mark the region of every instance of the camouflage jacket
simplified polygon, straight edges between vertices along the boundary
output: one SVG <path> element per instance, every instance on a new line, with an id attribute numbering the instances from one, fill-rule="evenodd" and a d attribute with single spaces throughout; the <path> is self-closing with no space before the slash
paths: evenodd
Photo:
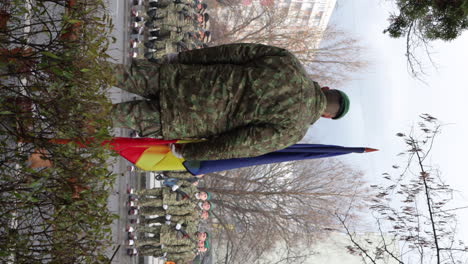
<path id="1" fill-rule="evenodd" d="M 165 246 L 190 246 L 194 244 L 194 239 L 187 237 L 183 237 L 179 231 L 175 230 L 175 224 L 170 224 L 172 225 L 162 225 L 160 230 L 161 230 L 159 234 L 160 238 L 160 243 L 164 245 Z"/>
<path id="2" fill-rule="evenodd" d="M 311 123 L 313 123 L 319 118 L 325 107 L 325 97 L 317 83 L 311 80 L 297 58 L 285 49 L 257 44 L 231 44 L 183 52 L 178 54 L 178 63 L 161 65 L 159 82 L 161 89 L 160 97 L 162 130 L 164 139 L 205 138 L 205 142 L 186 144 L 182 150 L 182 156 L 188 160 L 210 160 L 257 156 L 284 148 L 296 143 L 302 139 Z"/>
<path id="3" fill-rule="evenodd" d="M 186 204 L 174 205 L 169 205 L 167 210 L 165 210 L 165 214 L 176 215 L 185 215 L 190 214 L 193 210 L 197 210 L 198 208 L 196 204 L 192 203 L 184 203 Z"/>
<path id="4" fill-rule="evenodd" d="M 192 223 L 196 223 L 197 227 L 200 220 L 200 214 L 198 209 L 194 209 L 191 213 L 184 215 L 171 215 L 171 222 L 176 223 L 185 224 Z"/>
<path id="5" fill-rule="evenodd" d="M 163 174 L 169 178 L 174 178 L 184 180 L 188 180 L 196 177 L 191 174 L 192 173 L 186 172 L 178 172 L 168 171 Z"/>
<path id="6" fill-rule="evenodd" d="M 190 185 L 186 187 L 182 187 L 178 188 L 178 192 L 174 192 L 168 187 L 162 187 L 163 189 L 163 204 L 170 206 L 172 205 L 175 206 L 190 204 L 195 205 L 199 200 L 195 198 L 195 194 L 199 191 L 198 190 L 194 185 Z M 182 192 L 188 195 L 190 197 L 187 199 L 181 199 L 183 198 L 181 192 Z"/>
<path id="7" fill-rule="evenodd" d="M 162 30 L 176 31 L 178 29 L 176 28 L 181 28 L 183 32 L 194 31 L 198 26 L 193 17 L 193 13 L 192 15 L 188 12 L 183 11 L 179 12 L 169 12 L 166 14 L 164 14 L 164 20 L 163 18 L 159 27 Z"/>
<path id="8" fill-rule="evenodd" d="M 179 264 L 180 263 L 187 263 L 192 260 L 196 257 L 196 253 L 191 251 L 186 251 L 188 252 L 178 253 L 168 253 L 166 256 L 166 260 L 169 261 L 173 261 Z"/>
<path id="9" fill-rule="evenodd" d="M 192 252 L 196 250 L 196 245 L 197 244 L 193 243 L 190 245 L 171 245 L 165 246 L 162 250 L 163 252 L 172 253 L 181 253 L 188 252 L 188 251 Z"/>

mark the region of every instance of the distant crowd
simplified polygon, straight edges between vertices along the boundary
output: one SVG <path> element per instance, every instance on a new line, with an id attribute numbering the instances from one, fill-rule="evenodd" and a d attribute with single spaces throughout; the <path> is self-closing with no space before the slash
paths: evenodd
<path id="1" fill-rule="evenodd" d="M 211 39 L 209 15 L 207 12 L 207 4 L 197 0 L 150 0 L 148 5 L 143 5 L 143 0 L 134 0 L 134 6 L 132 10 L 132 35 L 130 43 L 132 49 L 131 56 L 134 58 L 145 58 L 151 61 L 155 61 L 166 54 L 207 47 Z"/>
<path id="2" fill-rule="evenodd" d="M 129 188 L 129 215 L 137 217 L 131 219 L 125 230 L 128 232 L 127 249 L 129 256 L 145 256 L 162 257 L 169 261 L 173 261 L 178 264 L 190 262 L 198 255 L 207 251 L 210 246 L 208 232 L 199 230 L 200 222 L 209 218 L 214 205 L 210 202 L 211 193 L 197 190 L 198 182 L 204 175 L 193 176 L 187 172 L 168 172 L 157 176 L 157 179 L 162 181 L 162 188 L 143 189 L 138 191 Z"/>

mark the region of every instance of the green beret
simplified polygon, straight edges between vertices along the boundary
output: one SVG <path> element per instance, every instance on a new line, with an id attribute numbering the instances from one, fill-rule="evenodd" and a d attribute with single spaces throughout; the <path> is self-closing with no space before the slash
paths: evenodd
<path id="1" fill-rule="evenodd" d="M 211 193 L 206 191 L 205 192 L 207 195 L 207 199 L 205 200 L 209 201 L 211 198 Z"/>
<path id="2" fill-rule="evenodd" d="M 208 249 L 209 249 L 209 244 L 208 240 L 205 240 L 204 243 L 204 247 Z"/>
<path id="3" fill-rule="evenodd" d="M 208 215 L 210 219 L 213 215 L 214 214 L 210 211 L 205 211 L 209 214 Z"/>
<path id="4" fill-rule="evenodd" d="M 343 92 L 339 90 L 335 90 L 339 92 L 341 96 L 340 103 L 340 108 L 336 116 L 333 118 L 334 120 L 339 119 L 346 115 L 349 110 L 350 105 L 350 101 L 347 95 Z"/>
<path id="5" fill-rule="evenodd" d="M 204 241 L 207 241 L 210 237 L 209 233 L 207 232 L 205 232 L 206 236 L 206 240 Z"/>
<path id="6" fill-rule="evenodd" d="M 208 202 L 210 205 L 210 207 L 208 211 L 211 212 L 214 208 L 214 204 L 210 202 Z"/>

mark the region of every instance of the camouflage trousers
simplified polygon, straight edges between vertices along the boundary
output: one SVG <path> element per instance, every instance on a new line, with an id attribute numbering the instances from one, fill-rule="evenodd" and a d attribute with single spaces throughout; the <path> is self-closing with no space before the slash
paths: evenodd
<path id="1" fill-rule="evenodd" d="M 141 96 L 146 99 L 114 104 L 111 111 L 111 117 L 114 127 L 119 127 L 132 129 L 138 131 L 141 136 L 145 137 L 149 136 L 159 138 L 162 136 L 160 107 L 159 102 L 159 70 L 157 64 L 141 60 L 134 60 L 131 65 L 111 64 L 115 74 L 116 83 L 116 87 Z"/>
<path id="2" fill-rule="evenodd" d="M 164 253 L 160 247 L 156 247 L 150 246 L 152 247 L 143 247 L 138 249 L 139 255 L 144 256 L 162 257 L 164 254 Z"/>
<path id="3" fill-rule="evenodd" d="M 148 225 L 151 224 L 157 224 L 155 223 L 165 224 L 166 220 L 165 216 L 158 216 L 160 217 L 152 218 L 145 218 L 143 223 Z"/>
<path id="4" fill-rule="evenodd" d="M 192 5 L 193 4 L 193 0 L 160 0 L 157 3 L 157 7 L 160 8 L 164 8 L 168 6 L 173 3 L 180 4 Z"/>
<path id="5" fill-rule="evenodd" d="M 166 215 L 166 211 L 161 207 L 151 206 L 145 206 L 140 208 L 140 214 L 144 216 L 151 216 L 155 215 L 162 216 Z"/>
<path id="6" fill-rule="evenodd" d="M 138 225 L 137 231 L 143 233 L 148 233 L 155 234 L 155 237 L 150 238 L 146 238 L 144 237 L 140 240 L 141 242 L 143 238 L 143 241 L 150 241 L 159 243 L 160 241 L 159 236 L 160 238 L 161 226 L 161 225 L 152 226 L 146 225 L 140 225 L 139 227 Z"/>
<path id="7" fill-rule="evenodd" d="M 163 206 L 163 202 L 162 197 L 163 197 L 163 193 L 161 188 L 155 188 L 151 189 L 144 189 L 140 191 L 137 193 L 139 196 L 138 205 L 142 207 L 161 207 Z"/>

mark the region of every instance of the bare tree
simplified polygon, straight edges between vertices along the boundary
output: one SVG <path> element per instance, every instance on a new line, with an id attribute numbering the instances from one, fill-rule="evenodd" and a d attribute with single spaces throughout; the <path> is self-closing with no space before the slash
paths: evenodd
<path id="1" fill-rule="evenodd" d="M 295 16 L 280 7 L 271 8 L 266 6 L 252 4 L 248 6 L 232 4 L 221 8 L 215 9 L 210 30 L 213 34 L 213 44 L 217 45 L 229 43 L 258 43 L 276 46 L 287 49 L 297 56 L 306 67 L 312 78 L 317 81 L 329 85 L 336 85 L 350 79 L 352 73 L 357 72 L 365 68 L 369 63 L 362 57 L 363 48 L 355 38 L 351 37 L 345 32 L 330 26 L 326 29 L 304 24 L 299 13 Z"/>
<path id="2" fill-rule="evenodd" d="M 468 247 L 461 240 L 457 240 L 457 228 L 456 209 L 447 209 L 448 205 L 452 198 L 454 190 L 445 183 L 436 167 L 431 166 L 428 162 L 435 138 L 440 131 L 441 126 L 434 117 L 424 114 L 417 130 L 412 130 L 409 136 L 399 132 L 397 136 L 403 138 L 407 148 L 405 152 L 399 154 L 405 157 L 405 163 L 402 167 L 402 173 L 393 178 L 389 173 L 384 173 L 384 179 L 390 183 L 385 186 L 377 185 L 371 186 L 378 192 L 373 200 L 371 209 L 376 219 L 377 232 L 380 236 L 378 243 L 369 241 L 365 242 L 359 240 L 347 221 L 346 216 L 337 214 L 350 239 L 352 245 L 348 248 L 350 252 L 361 255 L 364 263 L 399 263 L 403 264 L 418 263 L 466 263 Z M 397 245 L 396 249 L 391 247 L 391 245 Z M 394 165 L 395 170 L 401 167 Z"/>
<path id="3" fill-rule="evenodd" d="M 322 234 L 332 226 L 338 225 L 333 212 L 345 210 L 351 199 L 361 206 L 365 196 L 360 172 L 355 170 L 334 159 L 307 161 L 246 168 L 220 174 L 210 174 L 206 179 L 206 190 L 213 193 L 213 201 L 217 206 L 214 213 L 217 223 L 216 227 L 222 232 L 217 239 L 225 241 L 226 255 L 233 260 L 225 263 L 244 263 L 249 260 L 256 259 L 265 254 L 279 243 L 283 243 L 288 250 L 284 255 L 285 260 L 298 262 L 298 254 L 294 254 L 294 247 L 300 243 L 312 244 Z"/>

